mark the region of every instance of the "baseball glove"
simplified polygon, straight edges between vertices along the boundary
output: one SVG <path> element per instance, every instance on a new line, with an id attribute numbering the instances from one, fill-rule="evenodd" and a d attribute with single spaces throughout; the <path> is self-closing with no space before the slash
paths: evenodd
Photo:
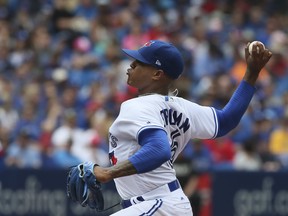
<path id="1" fill-rule="evenodd" d="M 101 184 L 96 178 L 93 172 L 93 168 L 98 165 L 90 162 L 86 162 L 80 164 L 77 166 L 71 168 L 68 173 L 67 180 L 67 194 L 68 198 L 72 199 L 72 201 L 80 203 L 84 207 L 88 205 L 89 207 L 98 211 L 102 211 L 104 208 L 104 202 L 103 195 L 101 189 Z"/>

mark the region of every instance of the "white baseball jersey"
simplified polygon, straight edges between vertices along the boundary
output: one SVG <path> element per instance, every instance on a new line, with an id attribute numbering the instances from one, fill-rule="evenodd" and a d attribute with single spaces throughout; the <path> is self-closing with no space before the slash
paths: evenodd
<path id="1" fill-rule="evenodd" d="M 109 152 L 110 160 L 113 165 L 128 159 L 131 155 L 135 154 L 141 147 L 138 143 L 138 136 L 140 132 L 148 128 L 158 128 L 166 131 L 170 143 L 171 151 L 171 160 L 166 162 L 156 169 L 149 172 L 140 174 L 127 176 L 114 179 L 117 190 L 122 199 L 128 199 L 134 196 L 138 196 L 150 191 L 162 185 L 175 180 L 176 173 L 172 165 L 176 158 L 191 138 L 197 138 L 204 139 L 216 137 L 218 125 L 215 110 L 210 107 L 204 107 L 179 97 L 171 96 L 165 96 L 156 94 L 139 97 L 125 101 L 121 106 L 119 115 L 111 126 L 109 132 Z"/>

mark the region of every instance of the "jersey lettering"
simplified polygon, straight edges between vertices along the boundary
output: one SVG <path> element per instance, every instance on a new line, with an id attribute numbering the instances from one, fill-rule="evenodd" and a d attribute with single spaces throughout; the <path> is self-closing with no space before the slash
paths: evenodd
<path id="1" fill-rule="evenodd" d="M 161 117 L 163 118 L 165 125 L 164 123 L 165 128 L 167 125 L 176 125 L 185 133 L 190 127 L 189 118 L 183 119 L 183 114 L 176 111 L 172 109 L 164 109 L 160 111 Z"/>
<path id="2" fill-rule="evenodd" d="M 118 139 L 113 135 L 110 133 L 109 134 L 109 142 L 113 148 L 116 148 L 117 147 L 117 143 Z"/>
<path id="3" fill-rule="evenodd" d="M 163 118 L 164 122 L 164 127 L 168 126 L 169 125 L 176 125 L 177 127 L 175 130 L 171 131 L 170 136 L 172 142 L 171 145 L 171 159 L 169 160 L 169 164 L 172 168 L 173 166 L 173 162 L 176 156 L 176 152 L 179 146 L 177 139 L 181 134 L 186 132 L 190 127 L 190 123 L 189 118 L 184 118 L 182 113 L 180 113 L 172 109 L 164 109 L 160 111 L 161 117 Z"/>
<path id="4" fill-rule="evenodd" d="M 173 167 L 173 162 L 175 158 L 176 154 L 176 152 L 178 148 L 179 145 L 177 139 L 175 139 L 181 135 L 181 134 L 179 129 L 177 129 L 173 131 L 170 134 L 170 135 L 172 142 L 170 147 L 171 149 L 171 158 L 169 162 L 170 166 Z"/>

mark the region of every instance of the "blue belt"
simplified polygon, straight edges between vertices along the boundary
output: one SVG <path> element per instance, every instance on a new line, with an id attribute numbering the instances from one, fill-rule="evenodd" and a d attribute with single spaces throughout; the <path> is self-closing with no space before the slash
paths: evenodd
<path id="1" fill-rule="evenodd" d="M 172 192 L 178 189 L 179 187 L 180 189 L 180 186 L 178 181 L 177 179 L 167 184 L 170 191 L 171 192 Z M 129 207 L 133 204 L 130 199 L 126 200 L 122 200 L 121 204 L 123 208 L 125 208 Z M 135 198 L 140 202 L 145 201 L 145 200 L 142 196 L 139 196 Z"/>

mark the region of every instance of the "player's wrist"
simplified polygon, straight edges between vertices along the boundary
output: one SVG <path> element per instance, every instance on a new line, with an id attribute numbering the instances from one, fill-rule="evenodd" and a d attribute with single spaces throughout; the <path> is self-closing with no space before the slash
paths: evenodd
<path id="1" fill-rule="evenodd" d="M 110 176 L 107 168 L 105 168 L 101 167 L 97 165 L 95 166 L 94 167 L 94 175 L 97 176 L 97 180 L 102 183 L 105 183 L 110 181 L 114 178 Z"/>
<path id="2" fill-rule="evenodd" d="M 92 162 L 84 162 L 83 165 L 83 169 L 84 173 L 88 172 L 89 171 L 94 175 L 95 175 L 94 172 L 94 167 L 98 165 Z"/>
<path id="3" fill-rule="evenodd" d="M 250 84 L 250 85 L 254 86 L 258 78 L 259 74 L 260 73 L 251 73 L 249 69 L 248 68 L 243 78 L 243 80 Z"/>

